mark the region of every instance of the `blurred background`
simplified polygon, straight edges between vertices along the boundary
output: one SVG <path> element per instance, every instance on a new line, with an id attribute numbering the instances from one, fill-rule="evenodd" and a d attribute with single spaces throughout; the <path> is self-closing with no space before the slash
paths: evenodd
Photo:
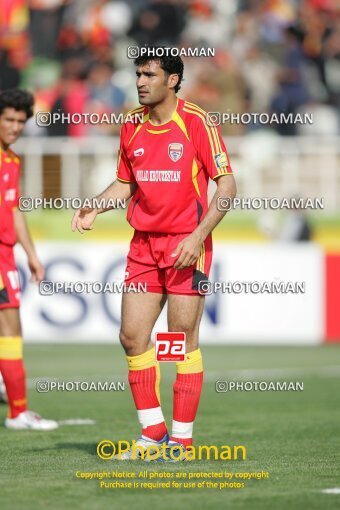
<path id="1" fill-rule="evenodd" d="M 249 490 L 227 492 L 235 508 L 336 509 L 339 480 L 339 453 L 340 237 L 340 0 L 0 0 L 0 89 L 22 86 L 35 93 L 35 112 L 66 113 L 122 113 L 138 105 L 133 61 L 127 58 L 127 47 L 158 43 L 178 47 L 215 48 L 214 58 L 185 58 L 184 83 L 178 95 L 209 111 L 225 113 L 312 114 L 313 124 L 223 124 L 221 128 L 235 174 L 239 197 L 323 199 L 324 208 L 301 210 L 231 210 L 214 232 L 214 255 L 210 280 L 218 282 L 305 282 L 305 294 L 216 293 L 207 297 L 200 333 L 204 363 L 204 386 L 195 433 L 197 444 L 246 444 L 250 458 L 242 464 L 242 472 L 271 471 L 268 483 L 249 482 Z M 72 483 L 76 469 L 92 472 L 103 466 L 95 455 L 95 443 L 107 437 L 114 441 L 138 437 L 139 429 L 129 391 L 124 353 L 118 342 L 121 296 L 105 293 L 39 295 L 38 287 L 30 283 L 26 258 L 18 246 L 17 257 L 22 289 L 22 317 L 30 407 L 45 416 L 61 420 L 62 426 L 56 434 L 21 436 L 8 432 L 3 445 L 1 503 L 3 508 L 21 508 L 70 508 L 70 500 L 74 508 L 115 508 L 113 500 L 92 482 Z M 60 124 L 37 126 L 37 116 L 27 123 L 25 134 L 13 148 L 22 158 L 22 194 L 29 197 L 93 197 L 116 178 L 119 125 Z M 97 218 L 94 229 L 82 236 L 71 232 L 72 209 L 30 210 L 26 214 L 40 257 L 46 267 L 46 281 L 101 282 L 122 280 L 132 231 L 122 210 L 110 211 Z M 36 382 L 44 379 L 62 381 L 125 381 L 126 392 L 36 392 Z M 251 391 L 216 393 L 215 383 L 221 381 L 303 381 L 304 392 Z M 175 366 L 165 362 L 162 367 L 162 410 L 170 420 Z M 201 507 L 225 508 L 225 492 L 200 491 Z M 138 494 L 138 509 L 150 508 L 150 501 L 172 503 L 172 492 L 148 492 L 147 499 Z M 194 491 L 184 494 L 184 508 L 200 508 Z M 121 508 L 129 507 L 132 493 L 113 494 Z M 153 331 L 167 331 L 165 310 Z M 222 464 L 205 462 L 204 471 L 225 469 Z M 240 470 L 236 462 L 229 470 Z"/>
<path id="2" fill-rule="evenodd" d="M 0 89 L 22 86 L 34 92 L 36 112 L 92 113 L 122 113 L 138 105 L 133 62 L 127 56 L 127 47 L 154 44 L 181 47 L 215 48 L 215 58 L 185 58 L 184 82 L 179 95 L 212 112 L 312 114 L 313 124 L 246 124 L 226 123 L 221 126 L 237 181 L 239 197 L 282 197 L 323 198 L 324 210 L 279 210 L 231 211 L 215 231 L 216 251 L 213 273 L 215 279 L 306 280 L 307 290 L 304 296 L 212 296 L 208 298 L 203 327 L 203 340 L 228 341 L 287 342 L 317 343 L 340 338 L 340 320 L 337 316 L 340 282 L 340 6 L 337 0 L 188 0 L 2 0 L 0 6 Z M 22 158 L 22 193 L 34 197 L 87 197 L 98 193 L 115 178 L 119 130 L 118 125 L 56 124 L 41 127 L 33 117 L 27 124 L 24 137 L 13 147 Z M 47 268 L 48 279 L 105 279 L 122 273 L 131 232 L 123 211 L 110 212 L 97 219 L 94 231 L 81 237 L 70 231 L 71 210 L 28 211 L 27 218 Z M 114 296 L 40 296 L 29 288 L 27 270 L 19 250 L 26 329 L 28 339 L 89 340 L 96 334 L 99 340 L 115 340 L 119 321 L 119 300 Z M 242 320 L 245 308 L 254 315 L 246 326 Z"/>

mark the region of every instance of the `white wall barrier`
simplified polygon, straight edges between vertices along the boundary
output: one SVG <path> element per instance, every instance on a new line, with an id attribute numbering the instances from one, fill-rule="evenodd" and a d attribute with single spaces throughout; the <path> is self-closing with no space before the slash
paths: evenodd
<path id="1" fill-rule="evenodd" d="M 211 344 L 317 344 L 322 342 L 324 337 L 324 252 L 314 244 L 261 244 L 257 245 L 216 243 L 214 249 L 214 257 L 210 280 L 218 282 L 305 282 L 305 293 L 295 293 L 239 292 L 239 287 L 235 287 L 236 292 L 217 292 L 207 297 L 201 330 L 201 342 Z M 16 251 L 22 286 L 22 317 L 26 342 L 118 342 L 121 294 L 98 293 L 40 295 L 36 285 L 29 283 L 29 273 L 23 252 L 19 246 Z M 46 268 L 46 280 L 67 282 L 122 281 L 125 269 L 125 260 L 129 244 L 123 243 L 37 243 L 38 252 Z M 165 310 L 153 331 L 167 331 Z"/>

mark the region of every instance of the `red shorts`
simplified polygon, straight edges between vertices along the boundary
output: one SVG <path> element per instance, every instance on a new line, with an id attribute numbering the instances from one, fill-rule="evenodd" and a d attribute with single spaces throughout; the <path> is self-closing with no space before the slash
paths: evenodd
<path id="1" fill-rule="evenodd" d="M 127 258 L 127 262 L 125 280 L 125 284 L 134 283 L 140 283 L 146 286 L 148 292 L 167 294 L 194 295 L 200 295 L 199 289 L 200 283 L 208 280 L 212 259 L 212 238 L 210 234 L 202 245 L 200 257 L 194 265 L 180 270 L 174 268 L 173 266 L 176 260 L 171 255 L 176 249 L 180 241 L 189 236 L 191 234 L 173 234 L 149 233 L 136 230 L 130 245 L 130 249 Z"/>
<path id="2" fill-rule="evenodd" d="M 20 305 L 20 286 L 18 273 L 15 262 L 13 246 L 4 245 L 0 243 L 0 309 L 9 308 L 18 308 Z"/>

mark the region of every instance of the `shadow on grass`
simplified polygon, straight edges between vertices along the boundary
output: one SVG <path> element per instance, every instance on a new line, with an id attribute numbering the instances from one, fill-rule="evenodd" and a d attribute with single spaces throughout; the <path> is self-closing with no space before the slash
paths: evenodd
<path id="1" fill-rule="evenodd" d="M 64 443 L 57 443 L 54 447 L 30 448 L 25 449 L 26 452 L 40 452 L 68 450 L 77 450 L 85 452 L 92 456 L 97 456 L 97 443 L 76 443 L 72 442 L 68 443 L 62 442 Z"/>
<path id="2" fill-rule="evenodd" d="M 57 451 L 68 450 L 76 450 L 84 452 L 96 457 L 100 460 L 107 460 L 105 459 L 100 459 L 97 453 L 97 446 L 100 442 L 81 442 L 77 443 L 73 442 L 61 442 L 54 444 L 56 445 L 52 447 L 30 448 L 25 448 L 25 452 L 43 452 L 52 451 L 59 450 Z M 114 442 L 115 451 L 118 452 L 119 444 Z M 107 453 L 109 453 L 114 449 L 110 448 L 111 449 L 107 449 Z M 129 443 L 132 444 L 132 439 Z M 112 459 L 106 459 L 109 460 L 114 460 Z"/>

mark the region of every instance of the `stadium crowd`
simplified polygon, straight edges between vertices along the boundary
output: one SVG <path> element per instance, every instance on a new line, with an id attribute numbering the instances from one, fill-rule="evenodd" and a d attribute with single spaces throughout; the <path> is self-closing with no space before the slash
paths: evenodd
<path id="1" fill-rule="evenodd" d="M 33 90 L 36 100 L 36 111 L 91 112 L 124 112 L 136 105 L 135 79 L 132 61 L 127 58 L 127 47 L 149 44 L 162 44 L 167 46 L 215 48 L 215 57 L 185 57 L 185 73 L 181 96 L 209 111 L 241 113 L 246 112 L 293 113 L 301 111 L 312 111 L 319 121 L 315 129 L 327 134 L 339 135 L 340 99 L 340 5 L 338 0 L 49 0 L 2 0 L 0 6 L 0 90 L 20 86 Z M 70 124 L 57 123 L 40 129 L 32 120 L 28 125 L 26 134 L 41 136 L 66 136 L 109 135 L 115 132 L 115 127 L 110 125 Z M 264 127 L 253 124 L 227 124 L 222 127 L 225 134 L 238 135 Z M 265 126 L 283 135 L 294 135 L 304 132 L 300 126 L 292 124 Z"/>

